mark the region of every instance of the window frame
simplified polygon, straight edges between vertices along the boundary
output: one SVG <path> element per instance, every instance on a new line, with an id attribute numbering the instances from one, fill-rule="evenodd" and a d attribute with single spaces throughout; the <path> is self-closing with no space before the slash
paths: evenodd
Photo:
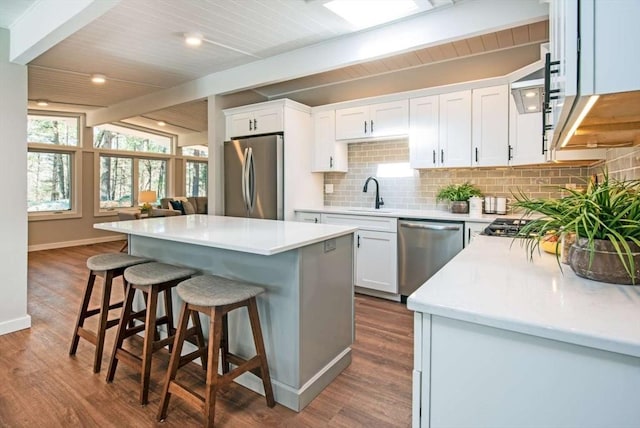
<path id="1" fill-rule="evenodd" d="M 187 185 L 187 164 L 190 162 L 195 162 L 207 165 L 207 173 L 206 192 L 208 197 L 209 189 L 208 183 L 209 175 L 209 165 L 208 158 L 202 157 L 183 156 L 183 166 L 184 164 L 183 171 L 183 180 L 184 186 L 185 196 L 189 197 L 186 187 Z"/>
<path id="2" fill-rule="evenodd" d="M 170 153 L 165 154 L 161 153 L 133 151 L 97 148 L 93 146 L 94 143 L 92 135 L 91 143 L 91 147 L 94 154 L 94 217 L 102 217 L 113 216 L 119 211 L 137 211 L 137 204 L 134 202 L 138 200 L 139 190 L 139 161 L 145 159 L 166 161 L 166 178 L 165 187 L 167 195 L 172 194 L 174 189 L 173 176 L 174 178 L 176 143 L 176 136 L 171 134 L 159 132 L 128 124 L 118 122 L 113 124 L 123 127 L 170 138 L 171 142 Z M 132 159 L 132 177 L 134 181 L 132 184 L 132 207 L 116 207 L 107 209 L 100 207 L 100 161 L 102 156 L 111 156 Z"/>
<path id="3" fill-rule="evenodd" d="M 46 143 L 36 143 L 27 141 L 27 152 L 58 154 L 69 154 L 71 158 L 70 161 L 70 210 L 66 211 L 41 211 L 31 212 L 27 211 L 28 221 L 43 221 L 50 220 L 82 218 L 82 165 L 84 118 L 83 114 L 50 111 L 38 110 L 29 110 L 27 114 L 30 116 L 38 116 L 69 117 L 76 118 L 78 127 L 77 133 L 78 137 L 78 145 L 74 146 L 68 145 L 58 145 Z"/>

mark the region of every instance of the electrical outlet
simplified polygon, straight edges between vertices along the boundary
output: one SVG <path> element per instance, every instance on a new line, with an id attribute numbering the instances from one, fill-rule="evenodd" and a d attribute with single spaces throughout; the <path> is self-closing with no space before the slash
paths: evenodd
<path id="1" fill-rule="evenodd" d="M 336 249 L 336 239 L 331 239 L 324 241 L 324 253 L 332 251 Z"/>
<path id="2" fill-rule="evenodd" d="M 330 194 L 333 193 L 333 184 L 325 184 L 325 192 L 326 194 Z"/>

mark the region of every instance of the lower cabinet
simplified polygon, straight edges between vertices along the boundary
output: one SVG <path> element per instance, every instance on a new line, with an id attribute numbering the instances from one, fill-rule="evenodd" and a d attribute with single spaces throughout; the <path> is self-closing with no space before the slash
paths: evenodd
<path id="1" fill-rule="evenodd" d="M 355 286 L 377 291 L 394 294 L 398 294 L 397 269 L 397 219 L 386 217 L 333 214 L 322 214 L 322 223 L 333 224 L 350 225 L 360 227 L 356 234 L 356 246 L 355 251 L 356 269 Z"/>
<path id="2" fill-rule="evenodd" d="M 465 247 L 468 246 L 471 241 L 477 236 L 482 233 L 489 223 L 485 222 L 479 222 L 465 221 L 465 232 L 464 243 Z"/>
<path id="3" fill-rule="evenodd" d="M 358 230 L 356 238 L 356 278 L 355 285 L 357 286 L 390 293 L 397 293 L 397 233 L 363 230 Z"/>
<path id="4" fill-rule="evenodd" d="M 307 212 L 297 211 L 295 214 L 295 221 L 303 222 L 316 223 L 320 223 L 321 221 L 321 215 L 320 213 L 312 212 Z"/>

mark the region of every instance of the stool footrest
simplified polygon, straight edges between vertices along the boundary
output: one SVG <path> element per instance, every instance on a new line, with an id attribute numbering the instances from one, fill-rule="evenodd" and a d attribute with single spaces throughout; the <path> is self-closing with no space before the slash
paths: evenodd
<path id="1" fill-rule="evenodd" d="M 96 345 L 97 341 L 97 335 L 92 331 L 88 330 L 83 327 L 78 327 L 77 331 L 77 335 L 93 344 L 94 345 Z"/>
<path id="2" fill-rule="evenodd" d="M 204 397 L 189 389 L 181 384 L 175 380 L 172 380 L 170 384 L 168 389 L 169 393 L 174 394 L 180 397 L 191 404 L 202 412 L 204 411 L 205 399 Z"/>
<path id="3" fill-rule="evenodd" d="M 133 368 L 140 369 L 142 362 L 142 358 L 126 350 L 122 349 L 118 349 L 116 352 L 116 356 L 119 361 L 124 363 Z"/>
<path id="4" fill-rule="evenodd" d="M 207 348 L 203 348 L 203 349 L 196 350 L 188 354 L 181 356 L 180 359 L 179 367 L 181 367 L 197 359 L 198 358 L 206 357 L 207 353 Z"/>
<path id="5" fill-rule="evenodd" d="M 175 338 L 174 334 L 167 337 L 167 338 L 156 341 L 153 342 L 153 352 L 162 348 L 168 345 L 173 345 L 173 342 Z"/>
<path id="6" fill-rule="evenodd" d="M 234 356 L 240 364 L 232 363 L 237 365 L 237 367 L 229 372 L 219 377 L 219 383 L 223 384 L 227 384 L 244 372 L 250 371 L 260 377 L 260 372 L 259 370 L 261 362 L 259 356 L 255 356 L 248 360 L 244 360 L 239 357 Z M 231 354 L 227 354 L 228 356 Z"/>

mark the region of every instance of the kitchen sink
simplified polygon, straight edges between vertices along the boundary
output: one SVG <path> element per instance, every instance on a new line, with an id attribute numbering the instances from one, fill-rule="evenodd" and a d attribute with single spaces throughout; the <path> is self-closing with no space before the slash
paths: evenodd
<path id="1" fill-rule="evenodd" d="M 378 213 L 391 213 L 393 212 L 389 210 L 385 210 L 372 208 L 369 209 L 363 208 L 361 209 L 347 209 L 347 211 L 356 212 Z"/>

